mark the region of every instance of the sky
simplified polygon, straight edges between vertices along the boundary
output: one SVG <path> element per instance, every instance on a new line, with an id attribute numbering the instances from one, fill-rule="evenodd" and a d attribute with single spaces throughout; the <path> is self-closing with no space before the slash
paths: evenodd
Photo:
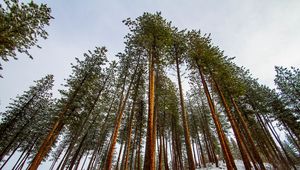
<path id="1" fill-rule="evenodd" d="M 84 52 L 92 50 L 97 46 L 106 46 L 108 50 L 108 58 L 113 59 L 116 53 L 124 51 L 124 37 L 128 32 L 127 27 L 121 21 L 129 17 L 134 19 L 146 12 L 152 12 L 160 11 L 163 17 L 181 29 L 200 29 L 202 33 L 211 33 L 213 43 L 225 51 L 225 54 L 231 57 L 236 57 L 235 61 L 237 65 L 247 67 L 255 78 L 259 78 L 259 82 L 274 88 L 273 80 L 275 76 L 274 65 L 287 67 L 294 66 L 300 68 L 299 46 L 300 42 L 300 0 L 250 0 L 246 1 L 234 0 L 221 1 L 217 0 L 115 0 L 104 1 L 98 0 L 83 1 L 79 0 L 65 1 L 59 0 L 40 0 L 36 3 L 46 3 L 52 10 L 52 15 L 55 19 L 51 20 L 50 25 L 47 29 L 49 36 L 47 40 L 42 40 L 38 42 L 42 49 L 33 48 L 30 52 L 33 56 L 33 61 L 21 53 L 16 56 L 20 59 L 7 62 L 0 61 L 5 69 L 0 72 L 5 77 L 0 80 L 0 112 L 5 110 L 11 98 L 20 95 L 32 85 L 34 80 L 38 80 L 47 74 L 53 74 L 55 79 L 54 95 L 71 72 L 70 62 L 75 62 L 74 57 L 82 58 Z"/>

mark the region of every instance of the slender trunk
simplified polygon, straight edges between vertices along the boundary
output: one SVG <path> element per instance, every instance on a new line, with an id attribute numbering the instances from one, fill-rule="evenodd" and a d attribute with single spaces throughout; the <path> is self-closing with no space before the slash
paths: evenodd
<path id="1" fill-rule="evenodd" d="M 270 120 L 263 116 L 263 118 L 264 118 L 267 125 L 271 131 L 271 132 L 275 138 L 278 144 L 280 145 L 281 149 L 284 153 L 287 159 L 287 160 L 286 164 L 290 165 L 296 170 L 297 168 L 296 169 L 295 164 L 286 151 L 278 135 L 273 126 L 270 122 Z"/>
<path id="2" fill-rule="evenodd" d="M 216 89 L 218 92 L 224 107 L 228 118 L 232 127 L 234 134 L 236 138 L 239 149 L 241 154 L 245 169 L 247 170 L 251 170 L 251 164 L 249 158 L 248 158 L 246 150 L 245 145 L 243 142 L 242 137 L 238 128 L 237 123 L 234 118 L 231 112 L 224 95 L 220 88 L 218 84 L 215 80 L 213 80 L 215 84 L 216 88 Z"/>
<path id="3" fill-rule="evenodd" d="M 19 161 L 21 161 L 23 157 L 23 156 L 29 148 L 31 146 L 28 145 L 24 150 L 20 156 L 15 164 L 12 169 L 15 170 L 18 165 L 19 165 Z"/>
<path id="4" fill-rule="evenodd" d="M 87 136 L 87 132 L 82 139 L 75 153 L 74 153 L 73 157 L 70 162 L 70 166 L 69 169 L 72 170 L 73 167 L 79 154 L 85 140 Z"/>
<path id="5" fill-rule="evenodd" d="M 259 121 L 260 126 L 262 127 L 263 133 L 264 133 L 267 140 L 266 140 L 268 145 L 270 148 L 270 149 L 274 154 L 273 159 L 277 159 L 276 164 L 280 165 L 278 166 L 283 166 L 282 164 L 278 164 L 278 163 L 283 162 L 285 164 L 286 164 L 284 159 L 280 152 L 280 151 L 277 146 L 273 139 L 272 138 L 272 137 L 265 124 L 261 117 L 258 113 L 255 113 L 256 116 L 258 121 Z M 284 165 L 287 166 L 288 168 L 288 165 Z"/>
<path id="6" fill-rule="evenodd" d="M 188 160 L 189 166 L 189 170 L 195 170 L 195 166 L 193 156 L 192 150 L 191 146 L 190 135 L 188 124 L 188 120 L 186 111 L 185 107 L 183 94 L 182 89 L 181 78 L 179 65 L 178 56 L 174 56 L 176 57 L 176 60 L 177 76 L 178 82 L 180 98 L 180 101 L 182 117 L 182 122 L 184 130 L 184 135 L 186 148 Z"/>
<path id="7" fill-rule="evenodd" d="M 3 168 L 10 159 L 14 154 L 22 143 L 21 141 L 15 148 L 10 155 L 5 161 L 1 167 L 0 168 L 0 169 L 4 169 Z"/>
<path id="8" fill-rule="evenodd" d="M 74 168 L 76 170 L 77 170 L 79 166 L 82 159 L 82 157 L 84 153 L 84 151 L 82 151 L 78 159 Z M 72 170 L 72 168 L 69 169 Z"/>
<path id="9" fill-rule="evenodd" d="M 230 98 L 233 105 L 235 109 L 238 114 L 237 114 L 240 121 L 242 125 L 248 140 L 249 143 L 250 141 L 250 144 L 251 150 L 253 154 L 256 161 L 259 165 L 261 170 L 265 170 L 266 169 L 260 156 L 256 147 L 254 143 L 254 141 L 247 125 L 243 117 L 241 112 L 238 107 L 233 97 L 231 96 Z"/>
<path id="10" fill-rule="evenodd" d="M 160 130 L 159 137 L 159 160 L 158 158 L 159 161 L 158 166 L 158 170 L 162 170 L 163 162 L 162 164 L 163 160 L 162 161 L 163 157 L 163 153 L 162 144 L 162 139 L 161 132 Z"/>
<path id="11" fill-rule="evenodd" d="M 88 152 L 85 157 L 84 161 L 81 167 L 81 170 L 83 170 L 88 157 L 89 153 L 90 152 Z"/>
<path id="12" fill-rule="evenodd" d="M 120 108 L 116 118 L 115 125 L 113 133 L 111 137 L 111 144 L 109 148 L 105 165 L 105 169 L 106 169 L 110 170 L 112 166 L 112 160 L 115 147 L 117 140 L 118 131 L 120 126 L 122 117 L 126 104 L 128 98 L 130 93 L 131 88 L 133 84 L 133 82 L 135 78 L 137 71 L 139 67 L 139 58 L 135 69 L 133 74 L 132 75 L 127 91 L 126 95 L 124 99 L 120 101 Z"/>
<path id="13" fill-rule="evenodd" d="M 149 86 L 148 105 L 148 114 L 147 129 L 146 146 L 145 153 L 144 166 L 144 170 L 154 170 L 155 168 L 155 140 L 152 140 L 156 138 L 155 137 L 153 131 L 154 133 L 154 123 L 155 119 L 154 118 L 154 114 L 155 88 L 155 72 L 154 68 L 155 64 L 154 60 L 156 55 L 153 53 L 155 53 L 154 51 L 151 55 L 149 63 Z"/>
<path id="14" fill-rule="evenodd" d="M 122 139 L 121 146 L 120 147 L 118 156 L 116 166 L 116 170 L 120 169 L 119 168 L 119 163 L 122 151 L 123 147 L 123 141 Z"/>
<path id="15" fill-rule="evenodd" d="M 32 102 L 37 95 L 38 94 L 34 94 L 21 108 L 19 112 L 18 110 L 18 113 L 13 117 L 9 123 L 7 123 L 3 126 L 1 126 L 0 133 L 0 139 L 2 139 L 5 131 L 6 131 L 17 122 L 17 118 L 23 115 L 22 114 L 22 113 L 27 106 Z"/>
<path id="16" fill-rule="evenodd" d="M 87 79 L 92 67 L 91 68 L 87 73 L 86 73 L 81 81 L 75 89 L 74 93 L 71 96 L 68 100 L 66 104 L 60 112 L 59 112 L 57 121 L 54 124 L 52 128 L 49 132 L 38 151 L 30 165 L 30 166 L 29 170 L 36 170 L 42 161 L 45 156 L 49 151 L 51 148 L 51 147 L 56 140 L 60 132 L 64 125 L 64 124 L 63 120 L 70 108 L 72 103 L 73 103 L 78 94 L 79 90 L 80 90 Z"/>
<path id="17" fill-rule="evenodd" d="M 206 168 L 206 163 L 203 150 L 201 144 L 199 133 L 197 133 L 197 137 L 198 143 L 200 150 L 202 163 L 204 168 Z"/>
<path id="18" fill-rule="evenodd" d="M 215 112 L 215 110 L 212 99 L 211 98 L 207 85 L 203 74 L 200 65 L 198 65 L 198 69 L 200 74 L 202 83 L 204 87 L 205 94 L 207 98 L 208 102 L 212 117 L 214 121 L 215 125 L 217 129 L 217 133 L 220 141 L 221 146 L 224 156 L 226 163 L 226 165 L 229 170 L 233 169 L 237 169 L 235 163 L 234 164 L 234 160 L 231 159 L 232 155 L 228 149 L 227 151 L 228 146 L 226 146 L 227 144 L 225 140 L 225 135 L 222 129 L 220 121 Z"/>
<path id="19" fill-rule="evenodd" d="M 294 144 L 297 148 L 297 149 L 300 154 L 300 143 L 299 145 L 300 140 L 298 141 L 296 140 L 294 134 L 292 134 L 291 129 L 287 126 L 285 122 L 283 122 L 283 124 L 285 128 L 288 133 Z"/>
<path id="20" fill-rule="evenodd" d="M 130 115 L 128 128 L 127 131 L 127 148 L 125 156 L 124 169 L 127 170 L 129 156 L 129 152 L 131 147 L 131 138 L 132 128 L 132 124 L 134 113 L 136 98 L 135 98 L 133 102 L 131 111 Z M 136 90 L 138 90 L 137 88 Z M 135 95 L 137 95 L 136 93 Z"/>
<path id="21" fill-rule="evenodd" d="M 18 131 L 10 141 L 6 146 L 5 148 L 1 150 L 0 156 L 0 160 L 2 160 L 6 153 L 10 150 L 12 145 L 13 145 L 15 141 L 19 136 L 23 131 L 24 133 L 24 131 L 32 121 L 37 114 L 37 112 L 35 112 L 32 117 L 28 120 L 26 122 Z"/>
<path id="22" fill-rule="evenodd" d="M 139 118 L 140 116 L 141 120 L 140 120 L 139 135 L 138 150 L 137 161 L 137 169 L 140 170 L 141 168 L 141 154 L 142 136 L 143 122 L 142 124 L 143 120 L 143 113 L 141 110 Z M 141 101 L 141 107 L 143 107 L 143 103 Z"/>
<path id="23" fill-rule="evenodd" d="M 163 145 L 164 159 L 165 170 L 169 170 L 168 159 L 168 153 L 167 149 L 168 147 L 167 142 L 167 138 L 166 140 L 163 134 Z"/>
<path id="24" fill-rule="evenodd" d="M 97 152 L 98 150 L 98 145 L 94 150 L 89 162 L 87 169 L 87 170 L 91 169 L 92 166 Z"/>
<path id="25" fill-rule="evenodd" d="M 64 150 L 65 149 L 61 149 L 61 151 L 59 153 L 54 159 L 49 170 L 53 170 L 55 166 L 55 165 L 59 159 Z"/>
<path id="26" fill-rule="evenodd" d="M 192 149 L 195 162 L 195 167 L 197 167 L 198 161 L 197 163 L 197 158 L 196 154 L 195 143 L 193 139 L 192 142 Z"/>

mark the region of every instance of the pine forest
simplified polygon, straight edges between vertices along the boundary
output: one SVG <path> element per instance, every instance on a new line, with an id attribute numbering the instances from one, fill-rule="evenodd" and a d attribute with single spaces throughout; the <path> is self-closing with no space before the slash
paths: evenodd
<path id="1" fill-rule="evenodd" d="M 170 21 L 164 18 L 162 12 L 142 12 L 139 17 L 123 19 L 123 24 L 127 29 L 127 33 L 119 41 L 124 43 L 125 48 L 114 56 L 108 56 L 106 44 L 88 50 L 79 58 L 75 58 L 70 66 L 71 74 L 65 79 L 59 92 L 53 90 L 55 75 L 49 74 L 35 81 L 21 94 L 12 99 L 0 116 L 0 169 L 27 170 L 35 170 L 45 163 L 49 163 L 48 170 L 85 170 L 141 170 L 185 170 L 224 168 L 231 170 L 241 169 L 252 170 L 280 169 L 278 170 L 300 169 L 300 69 L 296 67 L 275 66 L 275 89 L 262 84 L 246 68 L 235 63 L 235 57 L 227 56 L 219 46 L 215 45 L 211 34 L 203 32 L 198 29 L 180 29 Z M 16 0 L 4 0 L 0 7 L 0 49 L 1 63 L 16 59 L 21 52 L 31 58 L 30 47 L 38 47 L 38 40 L 48 38 L 47 27 L 51 27 L 50 20 L 56 20 L 51 15 L 51 9 L 46 5 L 33 2 L 20 2 Z M 2 63 L 1 79 L 5 80 L 5 68 Z M 58 97 L 54 97 L 52 93 L 60 93 Z"/>

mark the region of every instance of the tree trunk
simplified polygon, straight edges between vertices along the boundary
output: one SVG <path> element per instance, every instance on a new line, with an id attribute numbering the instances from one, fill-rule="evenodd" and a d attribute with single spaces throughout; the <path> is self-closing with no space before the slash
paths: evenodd
<path id="1" fill-rule="evenodd" d="M 178 56 L 174 56 L 176 57 L 176 60 L 177 76 L 178 82 L 180 98 L 180 101 L 182 117 L 182 122 L 184 130 L 185 143 L 186 147 L 187 154 L 189 166 L 189 170 L 195 170 L 195 166 L 193 156 L 190 139 L 190 134 L 188 124 L 188 120 L 186 111 L 184 101 L 183 93 L 182 91 L 181 78 L 179 65 Z"/>
<path id="2" fill-rule="evenodd" d="M 260 156 L 254 143 L 254 141 L 247 125 L 235 101 L 232 96 L 230 98 L 233 105 L 235 109 L 238 114 L 237 114 L 240 121 L 242 125 L 248 140 L 250 143 L 251 150 L 253 154 L 255 159 L 258 163 L 260 167 L 261 170 L 265 170 L 267 168 L 265 168 L 262 160 Z"/>
<path id="3" fill-rule="evenodd" d="M 247 154 L 246 150 L 245 145 L 243 142 L 242 137 L 239 130 L 236 122 L 233 116 L 227 103 L 224 95 L 219 86 L 217 82 L 213 79 L 214 83 L 215 83 L 216 89 L 218 92 L 224 107 L 228 118 L 232 127 L 234 134 L 236 138 L 239 149 L 241 154 L 245 169 L 247 170 L 251 170 L 251 164 L 247 155 Z"/>
<path id="4" fill-rule="evenodd" d="M 225 145 L 227 145 L 224 132 L 223 132 L 220 121 L 215 112 L 215 110 L 214 105 L 212 100 L 206 83 L 205 78 L 202 72 L 200 65 L 198 65 L 198 68 L 201 79 L 208 102 L 212 117 L 214 121 L 217 131 L 218 136 L 220 141 L 221 146 L 224 156 L 226 163 L 227 168 L 231 170 L 232 169 L 237 169 L 235 163 L 234 164 L 234 160 L 231 159 L 232 155 L 230 151 L 226 149 L 229 147 Z"/>
<path id="5" fill-rule="evenodd" d="M 121 98 L 117 116 L 115 123 L 115 125 L 113 133 L 111 137 L 111 144 L 109 148 L 105 165 L 105 169 L 110 170 L 112 166 L 112 160 L 115 147 L 117 140 L 118 131 L 120 126 L 122 117 L 126 104 L 128 98 L 130 93 L 131 88 L 133 84 L 133 82 L 135 78 L 137 71 L 139 67 L 139 59 L 138 59 L 136 67 L 133 74 L 132 75 L 124 100 Z"/>
<path id="6" fill-rule="evenodd" d="M 81 167 L 81 170 L 83 170 L 88 157 L 89 154 L 89 150 L 86 155 L 83 163 Z"/>
<path id="7" fill-rule="evenodd" d="M 147 130 L 146 145 L 144 163 L 144 170 L 154 170 L 155 168 L 155 140 L 153 140 L 155 136 L 154 135 L 154 123 L 155 119 L 154 118 L 154 114 L 155 88 L 155 69 L 154 71 L 155 61 L 154 63 L 155 56 L 154 51 L 149 60 L 149 86 L 148 105 L 148 113 Z"/>
<path id="8" fill-rule="evenodd" d="M 138 85 L 137 86 L 134 98 L 132 105 L 129 121 L 127 132 L 127 147 L 125 156 L 124 169 L 127 170 L 129 156 L 129 152 L 131 147 L 131 141 L 132 125 L 133 117 L 134 117 L 136 98 L 137 97 Z"/>

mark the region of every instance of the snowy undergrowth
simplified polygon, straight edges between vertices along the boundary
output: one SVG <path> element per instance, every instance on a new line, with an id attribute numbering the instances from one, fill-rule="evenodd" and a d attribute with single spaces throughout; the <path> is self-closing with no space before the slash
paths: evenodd
<path id="1" fill-rule="evenodd" d="M 197 170 L 226 170 L 227 168 L 226 169 L 226 164 L 222 161 L 219 162 L 219 167 L 215 167 L 215 164 L 207 164 L 207 167 L 205 168 L 197 168 Z M 242 160 L 235 160 L 235 164 L 236 164 L 238 170 L 245 170 L 244 165 Z M 265 162 L 265 166 L 267 170 L 272 170 L 272 166 L 270 164 L 266 163 Z"/>

